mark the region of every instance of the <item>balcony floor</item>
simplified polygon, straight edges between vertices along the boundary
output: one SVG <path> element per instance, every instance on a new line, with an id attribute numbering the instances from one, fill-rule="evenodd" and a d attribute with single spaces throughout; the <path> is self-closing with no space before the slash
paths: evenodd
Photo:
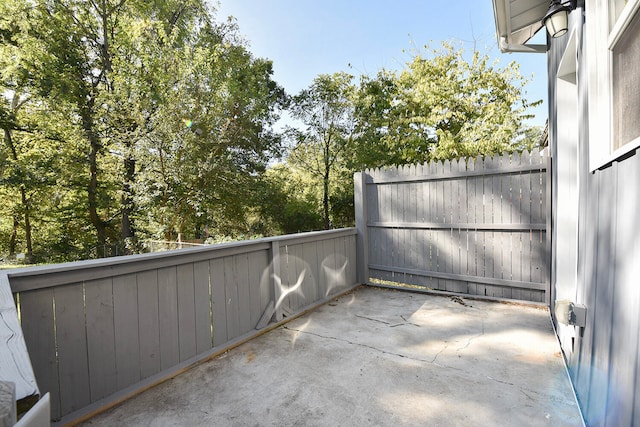
<path id="1" fill-rule="evenodd" d="M 554 426 L 583 426 L 565 369 L 559 346 L 552 329 L 548 311 L 531 307 L 437 296 L 365 287 L 361 287 L 344 296 L 156 387 L 86 422 L 86 426 L 213 426 L 392 425 L 497 426 L 501 425 Z"/>

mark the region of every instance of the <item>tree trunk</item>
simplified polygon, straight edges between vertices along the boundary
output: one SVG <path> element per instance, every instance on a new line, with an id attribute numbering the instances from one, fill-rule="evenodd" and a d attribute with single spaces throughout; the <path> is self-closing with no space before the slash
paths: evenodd
<path id="1" fill-rule="evenodd" d="M 134 193 L 132 184 L 135 178 L 135 160 L 131 155 L 126 155 L 124 161 L 124 166 L 125 174 L 123 184 L 122 209 L 122 223 L 121 236 L 123 241 L 134 238 L 135 236 L 135 230 L 131 216 L 134 209 Z"/>
<path id="2" fill-rule="evenodd" d="M 330 172 L 328 163 L 327 161 L 323 181 L 323 202 L 324 224 L 325 230 L 329 230 L 331 227 L 329 211 L 329 188 Z"/>
<path id="3" fill-rule="evenodd" d="M 12 256 L 16 254 L 17 238 L 17 231 L 19 227 L 19 220 L 17 216 L 13 216 L 13 227 L 12 232 L 9 243 L 9 255 Z"/>
<path id="4" fill-rule="evenodd" d="M 23 206 L 24 214 L 25 235 L 26 243 L 27 248 L 26 259 L 29 264 L 33 262 L 32 233 L 30 221 L 30 204 L 26 194 L 25 186 L 21 186 L 21 197 Z"/>
<path id="5" fill-rule="evenodd" d="M 96 231 L 97 243 L 97 254 L 99 258 L 105 256 L 104 251 L 106 240 L 106 224 L 100 217 L 98 211 L 98 175 L 97 158 L 101 148 L 100 142 L 93 128 L 93 119 L 92 115 L 93 99 L 90 99 L 87 105 L 82 106 L 81 111 L 83 128 L 89 142 L 90 148 L 88 156 L 89 168 L 89 182 L 87 188 L 88 203 L 90 220 Z"/>
<path id="6" fill-rule="evenodd" d="M 25 230 L 25 237 L 27 248 L 26 256 L 28 263 L 33 263 L 32 234 L 30 220 L 30 208 L 25 186 L 23 181 L 19 184 L 20 190 Z M 13 143 L 12 137 L 10 129 L 5 128 L 4 131 L 5 140 L 10 150 L 13 160 L 18 163 L 17 151 Z M 19 223 L 17 217 L 14 217 L 14 225 L 10 243 L 10 253 L 14 254 L 16 250 L 17 240 L 17 230 Z"/>

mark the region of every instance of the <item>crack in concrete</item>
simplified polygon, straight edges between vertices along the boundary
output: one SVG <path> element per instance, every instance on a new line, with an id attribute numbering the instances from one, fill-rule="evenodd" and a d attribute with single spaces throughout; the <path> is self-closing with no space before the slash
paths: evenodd
<path id="1" fill-rule="evenodd" d="M 388 322 L 373 318 L 361 315 L 354 314 L 354 316 L 360 318 L 380 323 L 387 325 L 391 328 L 394 328 L 400 326 L 406 325 L 410 325 L 418 327 L 421 327 L 421 325 L 413 323 L 407 320 L 404 316 L 399 316 L 405 321 L 402 323 L 392 324 Z"/>
<path id="2" fill-rule="evenodd" d="M 387 322 L 373 318 L 372 318 L 365 316 L 355 314 L 355 318 L 356 317 L 372 321 L 385 324 L 387 325 L 391 325 L 389 324 L 391 323 Z"/>
<path id="3" fill-rule="evenodd" d="M 296 332 L 312 335 L 320 338 L 333 340 L 373 350 L 383 354 L 391 355 L 410 360 L 427 363 L 434 363 L 431 361 L 427 360 L 413 357 L 403 354 L 391 352 L 370 345 L 359 343 L 344 339 L 330 336 L 327 336 L 307 331 L 290 328 L 284 325 L 284 329 Z"/>
<path id="4" fill-rule="evenodd" d="M 485 377 L 495 382 L 497 382 L 503 384 L 513 386 L 515 386 L 515 384 L 505 381 L 494 378 L 488 375 L 484 375 L 487 376 Z"/>
<path id="5" fill-rule="evenodd" d="M 443 366 L 436 363 L 436 360 L 440 354 L 446 350 L 449 344 L 447 343 L 445 343 L 444 347 L 435 355 L 433 359 L 430 363 L 436 364 L 439 366 Z"/>
<path id="6" fill-rule="evenodd" d="M 470 376 L 477 376 L 478 372 L 468 370 L 448 365 L 445 365 L 437 362 L 438 357 L 450 346 L 447 341 L 441 350 L 430 360 L 412 357 L 404 354 L 387 351 L 374 346 L 355 342 L 345 339 L 292 328 L 284 325 L 283 329 L 299 333 L 315 336 L 319 338 L 332 340 L 345 343 L 351 345 L 369 349 L 387 355 L 394 356 L 418 362 L 426 363 L 446 369 L 457 371 Z M 517 384 L 495 378 L 485 374 L 485 378 L 498 383 L 515 387 L 530 399 L 533 399 L 526 392 L 540 395 L 540 393 Z M 470 341 L 484 334 L 484 319 L 483 322 L 482 333 L 477 336 L 470 338 Z M 369 319 L 374 321 L 377 319 Z M 386 322 L 379 321 L 385 324 Z"/>
<path id="7" fill-rule="evenodd" d="M 432 360 L 421 359 L 398 353 L 387 351 L 370 345 L 359 343 L 336 337 L 328 336 L 312 332 L 299 330 L 284 326 L 283 329 L 289 330 L 295 332 L 302 333 L 318 337 L 324 339 L 328 339 L 372 350 L 383 354 L 402 358 L 413 361 L 425 363 L 445 369 L 453 370 L 469 376 L 474 377 L 478 375 L 478 372 L 468 370 L 448 365 L 444 365 L 436 362 L 437 358 L 448 348 L 449 343 L 445 343 L 442 349 L 434 356 Z M 495 378 L 488 375 L 484 375 L 485 378 L 498 383 L 515 387 L 529 399 L 534 400 L 527 392 L 533 394 L 540 395 L 540 393 L 522 386 L 506 381 Z M 483 331 L 481 335 L 484 333 L 484 324 L 483 327 Z"/>
<path id="8" fill-rule="evenodd" d="M 480 333 L 469 338 L 465 346 L 456 349 L 456 351 L 460 351 L 465 349 L 469 347 L 472 341 L 484 335 L 485 334 L 485 330 L 484 326 L 485 326 L 484 322 L 484 318 L 481 318 L 481 331 Z"/>
<path id="9" fill-rule="evenodd" d="M 410 321 L 403 315 L 399 316 L 404 320 L 405 323 L 399 324 L 395 326 L 399 326 L 404 324 L 413 325 L 411 326 L 421 327 L 421 325 L 414 323 Z"/>

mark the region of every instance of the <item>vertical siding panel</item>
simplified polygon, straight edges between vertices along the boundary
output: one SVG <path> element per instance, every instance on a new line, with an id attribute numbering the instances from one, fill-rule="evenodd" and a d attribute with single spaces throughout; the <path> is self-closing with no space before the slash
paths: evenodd
<path id="1" fill-rule="evenodd" d="M 512 216 L 512 223 L 522 224 L 526 223 L 523 219 L 522 210 L 523 212 L 522 185 L 523 187 L 522 173 L 513 176 L 513 190 L 511 194 L 513 211 Z M 523 262 L 522 258 L 523 236 L 526 234 L 521 231 L 513 234 L 512 240 L 513 244 L 512 262 L 513 264 L 511 269 L 513 279 L 522 281 L 522 268 Z M 511 292 L 513 298 L 518 300 L 522 299 L 521 289 L 517 288 L 513 288 Z M 517 157 L 513 156 L 514 164 L 522 165 L 524 153 Z"/>
<path id="2" fill-rule="evenodd" d="M 218 346 L 223 344 L 228 341 L 227 326 L 227 313 L 225 291 L 225 281 L 224 258 L 210 260 L 211 299 L 213 330 L 213 345 Z"/>
<path id="3" fill-rule="evenodd" d="M 640 210 L 640 202 L 637 196 L 637 183 L 640 183 L 640 166 L 637 155 L 620 163 L 617 172 L 616 220 L 614 229 L 616 249 L 615 277 L 613 283 L 611 353 L 608 405 L 606 425 L 613 426 L 632 426 L 633 409 L 626 403 L 635 392 L 638 356 L 639 333 L 640 327 L 638 312 L 640 305 L 640 288 L 637 283 L 640 272 L 640 244 L 638 240 L 640 229 L 636 215 Z"/>
<path id="4" fill-rule="evenodd" d="M 60 385 L 61 411 L 63 415 L 82 408 L 91 402 L 91 398 L 87 354 L 87 346 L 85 326 L 85 307 L 82 282 L 55 288 L 55 315 Z"/>
<path id="5" fill-rule="evenodd" d="M 181 341 L 185 334 L 179 333 L 179 321 L 178 306 L 179 292 L 184 292 L 185 286 L 182 282 L 179 291 L 176 276 L 176 267 L 169 267 L 158 270 L 158 296 L 159 318 L 160 344 L 160 361 L 161 371 L 175 365 L 180 361 L 180 356 L 179 335 Z M 192 286 L 190 286 L 191 303 L 186 310 L 180 310 L 181 314 L 186 311 L 192 314 L 193 303 L 192 305 Z M 179 270 L 184 270 L 183 266 L 178 266 L 179 275 L 185 274 Z M 191 268 L 191 263 L 187 266 Z"/>
<path id="6" fill-rule="evenodd" d="M 416 230 L 419 241 L 417 248 L 418 254 L 417 264 L 419 269 L 424 270 L 430 270 L 429 259 L 430 231 L 428 229 L 420 228 L 422 229 Z M 429 208 L 430 204 L 429 199 L 429 181 L 422 181 L 417 190 L 419 194 L 418 196 L 420 205 L 418 208 L 418 213 L 417 222 L 421 224 L 429 222 Z M 423 178 L 428 176 L 428 164 L 424 163 L 420 169 L 420 174 Z M 429 277 L 421 277 L 419 284 L 422 286 L 429 286 Z"/>
<path id="7" fill-rule="evenodd" d="M 379 257 L 380 247 L 381 246 L 380 241 L 382 233 L 382 229 L 380 228 L 368 227 L 369 239 L 369 264 L 381 264 Z M 320 286 L 319 289 L 320 292 Z"/>
<path id="8" fill-rule="evenodd" d="M 407 237 L 406 242 L 408 251 L 407 249 L 405 256 L 405 263 L 408 269 L 416 269 L 417 267 L 416 263 L 418 255 L 418 248 L 417 229 L 412 226 L 406 229 Z M 413 182 L 409 184 L 407 212 L 405 214 L 406 216 L 405 221 L 414 225 L 417 221 L 418 198 L 417 183 Z M 415 166 L 412 166 L 411 173 L 412 178 L 416 176 Z M 416 283 L 416 280 L 412 276 L 411 283 Z"/>
<path id="9" fill-rule="evenodd" d="M 495 223 L 494 212 L 495 203 L 494 196 L 494 177 L 491 175 L 487 175 L 484 181 L 484 211 L 483 220 L 486 225 L 490 225 Z M 494 232 L 485 230 L 484 235 L 485 239 L 484 244 L 484 257 L 485 277 L 494 277 L 494 262 L 495 258 L 494 247 Z M 494 158 L 485 158 L 485 168 L 489 172 L 495 169 Z M 489 286 L 483 285 L 484 295 L 493 296 L 493 287 Z"/>
<path id="10" fill-rule="evenodd" d="M 469 275 L 468 259 L 469 253 L 469 228 L 458 228 L 459 242 L 459 254 L 460 260 L 458 270 L 458 274 Z M 471 177 L 465 177 L 460 179 L 459 194 L 458 198 L 459 200 L 459 208 L 458 222 L 468 224 L 469 222 L 469 202 L 468 183 Z M 468 293 L 469 287 L 468 282 L 462 282 L 458 284 L 458 291 L 461 292 Z M 461 159 L 459 163 L 459 171 L 464 174 L 467 170 L 467 159 Z"/>
<path id="11" fill-rule="evenodd" d="M 263 250 L 249 254 L 249 275 L 251 307 L 251 324 L 254 329 L 259 321 L 270 300 L 267 277 L 269 270 L 269 266 L 268 251 Z"/>
<path id="12" fill-rule="evenodd" d="M 367 209 L 367 214 L 369 217 L 364 219 L 367 223 L 370 221 L 375 222 L 380 221 L 380 216 L 379 212 L 380 206 L 380 186 L 375 184 L 370 184 L 365 182 L 365 190 Z"/>
<path id="13" fill-rule="evenodd" d="M 21 326 L 39 389 L 42 394 L 47 392 L 51 393 L 51 417 L 55 419 L 61 417 L 58 368 L 56 358 L 54 319 L 54 293 L 52 288 L 20 292 Z"/>
<path id="14" fill-rule="evenodd" d="M 533 277 L 532 272 L 534 268 L 533 265 L 534 260 L 532 248 L 534 235 L 535 231 L 530 230 L 523 236 L 522 247 L 522 255 L 523 263 L 521 269 L 522 281 L 533 281 Z M 533 183 L 532 180 L 538 175 L 534 173 L 525 173 L 522 178 L 524 182 L 523 185 L 523 222 L 530 224 L 534 223 L 532 200 L 532 187 Z M 531 291 L 524 290 L 520 290 L 520 295 L 522 299 L 530 300 L 531 296 Z"/>
<path id="15" fill-rule="evenodd" d="M 541 238 L 543 232 L 535 230 L 531 234 L 531 281 L 537 283 L 545 283 L 544 270 L 542 266 L 544 263 L 544 255 L 546 244 L 546 238 Z M 544 187 L 541 181 L 543 178 L 542 174 L 532 171 L 530 175 L 531 177 L 531 222 L 539 224 L 546 221 L 541 204 L 541 192 Z M 532 299 L 534 294 L 532 293 Z"/>
<path id="16" fill-rule="evenodd" d="M 441 186 L 441 181 L 435 180 L 435 179 L 429 182 L 430 188 L 430 222 L 439 225 L 440 221 L 439 215 L 442 195 Z M 433 227 L 430 231 L 430 256 L 431 270 L 435 272 L 439 272 L 440 238 L 440 230 Z M 432 161 L 429 165 L 429 170 L 432 177 L 437 173 L 437 163 Z M 439 279 L 435 278 L 430 278 L 432 289 L 439 289 Z"/>
<path id="17" fill-rule="evenodd" d="M 110 277 L 85 283 L 86 295 L 86 315 L 89 374 L 91 389 L 91 397 L 92 401 L 98 400 L 111 394 L 117 390 L 115 342 L 113 302 L 113 291 L 112 280 Z"/>
<path id="18" fill-rule="evenodd" d="M 551 285 L 551 256 L 552 236 L 551 231 L 552 217 L 552 185 L 551 172 L 540 171 L 541 178 L 541 223 L 546 225 L 549 234 L 547 234 L 547 230 L 540 232 L 541 240 L 544 246 L 542 264 L 542 283 L 546 284 L 546 291 L 540 294 L 543 302 L 547 304 L 551 304 L 551 293 L 550 289 Z M 539 149 L 535 149 L 536 160 L 540 167 L 551 169 L 551 160 L 547 156 L 541 155 Z M 579 213 L 578 208 L 575 212 Z"/>
<path id="19" fill-rule="evenodd" d="M 546 219 L 546 211 L 544 207 L 544 190 L 546 187 L 546 174 L 540 173 L 532 172 L 533 181 L 532 182 L 532 202 L 533 218 L 535 223 L 545 223 Z M 534 269 L 532 273 L 535 282 L 540 283 L 544 283 L 545 279 L 545 262 L 546 240 L 543 236 L 543 232 L 537 230 L 534 234 L 534 261 L 533 265 Z"/>
<path id="20" fill-rule="evenodd" d="M 329 240 L 333 243 L 333 252 L 331 256 L 333 268 L 331 275 L 334 281 L 334 286 L 331 291 L 334 292 L 344 287 L 344 276 L 342 273 L 341 268 L 343 264 L 344 244 L 342 238 L 333 238 Z"/>
<path id="21" fill-rule="evenodd" d="M 291 290 L 295 286 L 297 278 L 295 268 L 295 263 L 294 256 L 292 252 L 292 245 L 286 244 L 281 246 L 281 258 L 284 268 L 281 269 L 281 273 L 283 277 L 282 285 L 283 287 L 283 292 L 287 293 L 282 302 L 282 306 L 285 311 L 290 311 L 295 307 Z"/>
<path id="22" fill-rule="evenodd" d="M 591 179 L 586 180 L 584 192 L 587 206 L 585 221 L 581 226 L 585 227 L 588 231 L 585 243 L 584 262 L 581 263 L 583 268 L 583 279 L 578 282 L 583 284 L 585 298 L 580 301 L 586 304 L 588 308 L 586 325 L 582 333 L 578 335 L 580 353 L 577 367 L 573 367 L 572 372 L 575 378 L 575 387 L 583 409 L 588 402 L 589 390 L 593 368 L 593 355 L 594 333 L 597 320 L 595 311 L 596 305 L 596 271 L 598 236 L 597 230 L 599 214 L 599 187 L 597 183 L 600 172 L 596 172 Z M 584 412 L 585 418 L 588 413 Z"/>
<path id="23" fill-rule="evenodd" d="M 184 265 L 180 265 L 173 269 L 173 272 L 166 271 L 167 276 L 174 275 L 170 279 L 176 283 L 176 305 L 178 309 L 177 315 L 178 335 L 179 340 L 176 346 L 178 351 L 177 355 L 179 361 L 183 361 L 195 356 L 197 354 L 196 345 L 196 328 L 195 307 L 194 272 L 194 265 L 190 263 Z M 159 275 L 162 281 L 162 273 L 161 271 Z"/>
<path id="24" fill-rule="evenodd" d="M 443 232 L 442 251 L 443 256 L 442 258 L 443 272 L 448 273 L 452 273 L 453 243 L 453 231 L 451 227 L 452 215 L 452 203 L 454 187 L 452 179 L 443 179 L 443 211 L 442 213 L 443 219 L 442 223 L 448 226 Z M 450 160 L 445 160 L 443 167 L 443 175 L 446 176 L 450 174 L 452 169 Z M 453 282 L 449 280 L 442 281 L 443 287 L 440 289 L 447 290 L 452 290 Z"/>
<path id="25" fill-rule="evenodd" d="M 313 292 L 312 285 L 313 287 L 313 279 L 311 273 L 308 268 L 308 263 L 305 261 L 304 256 L 303 244 L 297 244 L 295 247 L 295 252 L 296 256 L 295 261 L 297 277 L 302 278 L 302 286 L 295 292 L 296 304 L 296 310 L 297 310 L 311 303 L 310 293 Z"/>
<path id="26" fill-rule="evenodd" d="M 484 193 L 485 201 L 484 222 L 488 225 L 492 225 L 496 223 L 496 211 L 498 207 L 498 201 L 495 194 L 495 188 L 496 184 L 494 175 L 489 175 L 485 177 Z M 485 272 L 486 277 L 495 277 L 496 261 L 495 246 L 496 233 L 493 231 L 485 231 L 485 250 L 484 254 Z M 485 158 L 485 167 L 490 173 L 496 168 L 494 157 Z M 494 287 L 487 285 L 483 285 L 484 295 L 491 296 L 495 296 Z"/>
<path id="27" fill-rule="evenodd" d="M 298 306 L 298 296 L 297 294 L 298 290 L 302 289 L 303 284 L 298 280 L 303 278 L 298 273 L 298 258 L 295 244 L 290 244 L 286 246 L 287 254 L 287 268 L 288 274 L 287 287 L 288 295 L 286 299 L 289 310 L 292 311 L 296 310 Z"/>
<path id="28" fill-rule="evenodd" d="M 539 238 L 540 251 L 539 252 L 539 277 L 540 283 L 550 283 L 547 279 L 550 274 L 550 264 L 547 260 L 548 252 L 546 232 L 541 230 L 536 233 Z M 546 224 L 547 222 L 546 195 L 548 175 L 543 172 L 537 172 L 540 177 L 539 203 L 540 209 L 539 218 L 540 224 Z M 538 302 L 545 302 L 545 295 L 547 292 L 538 293 L 539 297 Z M 538 164 L 543 167 L 543 158 L 538 155 L 535 158 Z"/>
<path id="29" fill-rule="evenodd" d="M 392 185 L 393 190 L 393 201 L 391 207 L 392 220 L 394 224 L 392 231 L 392 240 L 391 244 L 392 254 L 392 266 L 397 267 L 401 266 L 400 258 L 401 254 L 401 232 L 397 224 L 401 220 L 400 211 L 402 208 L 402 188 L 400 184 L 396 183 Z"/>
<path id="30" fill-rule="evenodd" d="M 512 174 L 503 174 L 501 181 L 501 222 L 504 224 L 512 224 L 513 201 L 511 192 L 512 182 Z M 502 272 L 501 274 L 503 279 L 509 280 L 513 279 L 512 271 L 513 239 L 513 232 L 502 232 L 501 256 Z M 509 154 L 504 154 L 501 159 L 501 169 L 507 169 L 511 167 L 511 159 Z M 501 295 L 505 298 L 512 298 L 512 292 L 510 287 L 503 287 Z"/>
<path id="31" fill-rule="evenodd" d="M 496 173 L 493 177 L 493 198 L 494 202 L 493 207 L 493 224 L 503 224 L 503 217 L 504 203 L 502 189 L 504 176 Z M 503 237 L 504 233 L 500 231 L 496 231 L 494 234 L 494 250 L 493 254 L 494 264 L 494 277 L 502 279 L 503 277 L 503 262 L 502 258 L 503 248 Z M 501 169 L 502 163 L 502 158 L 494 155 L 495 169 Z M 496 289 L 492 287 L 493 296 L 503 297 L 504 288 Z"/>
<path id="32" fill-rule="evenodd" d="M 380 183 L 375 185 L 378 189 L 378 192 L 381 196 L 379 200 L 378 210 L 377 210 L 379 217 L 379 221 L 384 222 L 390 222 L 391 220 L 390 212 L 391 206 L 390 193 L 390 189 L 391 185 Z"/>
<path id="33" fill-rule="evenodd" d="M 468 229 L 457 227 L 454 231 L 456 238 L 456 255 L 457 262 L 454 269 L 454 273 L 463 275 L 467 275 L 467 245 Z M 454 222 L 463 223 L 468 223 L 467 188 L 467 177 L 462 177 L 457 180 L 457 193 L 456 212 Z M 467 282 L 458 281 L 456 284 L 456 292 L 468 293 L 468 286 Z M 466 173 L 466 159 L 459 159 L 457 168 L 458 172 L 462 174 Z"/>
<path id="34" fill-rule="evenodd" d="M 138 311 L 138 294 L 136 274 L 117 276 L 113 278 L 113 291 L 115 346 L 115 352 L 117 372 L 116 381 L 119 390 L 136 383 L 141 380 L 139 326 Z"/>
<path id="35" fill-rule="evenodd" d="M 195 347 L 196 355 L 208 350 L 212 347 L 212 308 L 211 306 L 209 261 L 200 261 L 193 264 L 194 283 L 195 325 Z"/>
<path id="36" fill-rule="evenodd" d="M 357 284 L 357 271 L 356 258 L 357 254 L 356 247 L 356 236 L 351 236 L 348 240 L 348 251 L 347 249 L 348 265 L 347 267 L 348 271 L 348 276 L 347 278 L 349 286 Z M 314 265 L 317 265 L 317 261 L 314 261 Z M 318 276 L 316 275 L 316 281 Z"/>
<path id="37" fill-rule="evenodd" d="M 368 228 L 369 234 L 369 264 L 381 264 L 381 259 L 380 254 L 382 245 L 382 239 L 384 231 L 382 228 Z M 384 213 L 384 209 L 383 200 L 385 200 L 384 196 L 384 186 L 380 184 L 372 184 L 379 199 L 376 208 L 374 212 L 367 213 L 373 218 L 377 217 L 379 221 L 383 221 Z M 319 293 L 323 295 L 322 285 L 319 281 L 318 287 Z M 318 262 L 318 266 L 320 266 L 321 259 L 319 257 Z M 321 274 L 320 269 L 317 274 Z M 370 275 L 372 274 L 370 270 Z M 318 281 L 320 277 L 318 276 Z"/>
<path id="38" fill-rule="evenodd" d="M 459 198 L 461 179 L 450 179 L 449 181 L 451 185 L 450 196 L 450 221 L 452 225 L 450 232 L 450 241 L 449 268 L 449 272 L 454 274 L 458 273 L 460 260 L 459 239 L 459 229 L 453 226 L 454 223 L 458 222 L 459 216 Z M 456 292 L 458 291 L 458 281 L 449 281 L 448 290 Z M 454 173 L 458 171 L 458 160 L 453 160 L 451 164 L 451 172 Z"/>
<path id="39" fill-rule="evenodd" d="M 325 291 L 324 295 L 327 296 L 334 292 L 334 290 L 338 285 L 334 274 L 335 270 L 335 248 L 333 239 L 322 240 L 322 250 L 321 277 L 325 287 L 324 291 Z"/>
<path id="40" fill-rule="evenodd" d="M 430 230 L 426 229 L 421 229 L 419 232 L 420 240 L 419 251 L 419 260 L 418 264 L 420 269 L 430 271 Z M 429 181 L 422 182 L 418 190 L 421 194 L 420 200 L 421 200 L 420 212 L 418 222 L 423 223 L 430 222 L 430 213 L 429 209 L 430 205 L 429 194 Z M 423 286 L 430 287 L 430 278 L 426 277 L 423 277 L 420 283 Z M 424 164 L 421 169 L 422 176 L 428 176 L 428 165 Z"/>
<path id="41" fill-rule="evenodd" d="M 339 252 L 340 254 L 340 258 L 338 264 L 341 280 L 341 286 L 343 290 L 352 284 L 349 280 L 348 267 L 349 243 L 350 238 L 345 236 L 339 239 L 340 243 L 340 248 Z"/>
<path id="42" fill-rule="evenodd" d="M 158 298 L 158 285 L 157 270 L 141 272 L 137 274 L 138 292 L 138 304 L 140 351 L 140 357 L 141 379 L 147 378 L 159 372 L 161 367 L 160 352 Z"/>
<path id="43" fill-rule="evenodd" d="M 522 172 L 518 175 L 519 191 L 519 222 L 522 224 L 531 224 L 530 211 L 530 181 L 529 176 L 526 172 Z M 530 281 L 530 240 L 531 232 L 528 230 L 522 232 L 519 237 L 519 269 L 517 277 L 523 281 Z M 530 163 L 530 156 L 526 150 L 521 156 L 520 163 L 524 165 Z M 526 300 L 526 292 L 519 288 L 516 295 L 514 292 L 514 298 Z"/>
<path id="44" fill-rule="evenodd" d="M 436 272 L 446 272 L 446 262 L 447 254 L 446 250 L 447 238 L 447 231 L 440 229 L 436 231 L 437 235 L 436 240 L 437 252 L 436 250 L 437 266 Z M 444 180 L 437 180 L 437 189 L 438 193 L 436 209 L 436 220 L 438 224 L 446 224 L 446 186 Z M 438 279 L 437 282 L 437 289 L 442 290 L 446 290 L 446 280 Z M 436 165 L 438 174 L 442 176 L 445 172 L 443 164 L 438 162 Z"/>
<path id="45" fill-rule="evenodd" d="M 615 178 L 616 164 L 611 167 L 598 173 L 598 178 L 600 200 L 598 227 L 598 241 L 596 265 L 596 298 L 595 315 L 602 320 L 594 325 L 593 360 L 595 371 L 592 375 L 589 394 L 587 416 L 588 420 L 597 420 L 601 414 L 606 414 L 607 395 L 610 385 L 608 381 L 612 326 L 610 317 L 613 309 L 612 302 L 613 295 L 611 285 L 614 279 L 612 265 L 615 265 L 615 238 L 614 234 L 616 209 L 614 203 L 616 199 L 616 186 L 617 182 Z"/>
<path id="46" fill-rule="evenodd" d="M 478 233 L 477 228 L 466 230 L 466 244 L 467 274 L 471 276 L 478 276 L 477 265 L 477 247 L 478 243 L 477 238 Z M 476 192 L 478 178 L 474 177 L 468 177 L 466 181 L 467 189 L 467 222 L 470 224 L 477 224 L 477 212 L 479 204 L 479 199 Z M 477 284 L 471 282 L 467 284 L 468 294 L 477 294 Z M 472 172 L 476 170 L 476 162 L 472 159 L 467 159 L 467 165 L 468 171 Z"/>
<path id="47" fill-rule="evenodd" d="M 236 275 L 234 257 L 228 256 L 223 258 L 224 266 L 224 281 L 225 291 L 226 309 L 227 339 L 230 340 L 236 338 L 241 334 L 240 325 L 240 321 L 238 287 L 237 285 L 238 281 Z"/>
<path id="48" fill-rule="evenodd" d="M 399 249 L 401 260 L 401 266 L 404 268 L 411 268 L 411 262 L 414 250 L 412 241 L 413 237 L 413 229 L 405 224 L 401 228 L 401 241 Z M 412 182 L 407 182 L 402 185 L 403 189 L 403 203 L 401 215 L 402 223 L 416 222 L 409 219 L 415 216 L 415 201 L 411 192 L 412 186 Z M 405 166 L 405 173 L 408 179 L 413 175 L 413 167 L 409 167 L 408 170 Z M 405 274 L 404 281 L 406 283 L 412 283 L 411 275 Z"/>
<path id="49" fill-rule="evenodd" d="M 476 199 L 478 204 L 476 208 L 476 223 L 482 227 L 488 222 L 485 220 L 488 202 L 485 190 L 487 179 L 485 175 L 481 175 L 476 180 Z M 486 263 L 487 255 L 486 248 L 487 232 L 483 230 L 476 233 L 477 262 L 476 266 L 479 277 L 487 277 L 487 267 Z M 481 169 L 485 173 L 487 168 L 484 157 L 476 159 L 476 169 Z M 476 286 L 476 295 L 485 295 L 485 285 L 478 283 Z"/>
<path id="50" fill-rule="evenodd" d="M 309 302 L 315 301 L 320 298 L 318 286 L 318 276 L 319 278 L 317 259 L 317 245 L 314 241 L 313 243 L 306 243 L 302 245 L 302 249 L 303 259 L 307 267 L 306 276 L 306 280 L 308 284 L 305 290 L 305 294 Z"/>
<path id="51" fill-rule="evenodd" d="M 251 315 L 249 273 L 249 266 L 247 254 L 240 254 L 233 257 L 236 271 L 236 284 L 238 291 L 239 328 L 242 335 L 255 327 L 251 323 Z"/>

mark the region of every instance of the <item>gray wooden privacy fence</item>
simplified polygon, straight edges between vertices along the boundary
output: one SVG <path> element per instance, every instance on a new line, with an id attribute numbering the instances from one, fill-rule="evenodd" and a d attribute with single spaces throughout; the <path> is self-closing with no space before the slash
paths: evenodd
<path id="1" fill-rule="evenodd" d="M 549 157 L 537 151 L 488 158 L 466 159 L 359 172 L 355 174 L 356 225 L 358 233 L 359 278 L 360 282 L 412 285 L 439 291 L 549 303 L 550 203 Z"/>
<path id="2" fill-rule="evenodd" d="M 18 305 L 23 333 L 41 393 L 51 392 L 52 419 L 60 424 L 80 419 L 98 408 L 132 394 L 257 333 L 269 323 L 291 316 L 356 285 L 356 229 L 324 231 L 157 253 L 66 264 L 1 273 L 0 280 L 8 280 Z"/>

